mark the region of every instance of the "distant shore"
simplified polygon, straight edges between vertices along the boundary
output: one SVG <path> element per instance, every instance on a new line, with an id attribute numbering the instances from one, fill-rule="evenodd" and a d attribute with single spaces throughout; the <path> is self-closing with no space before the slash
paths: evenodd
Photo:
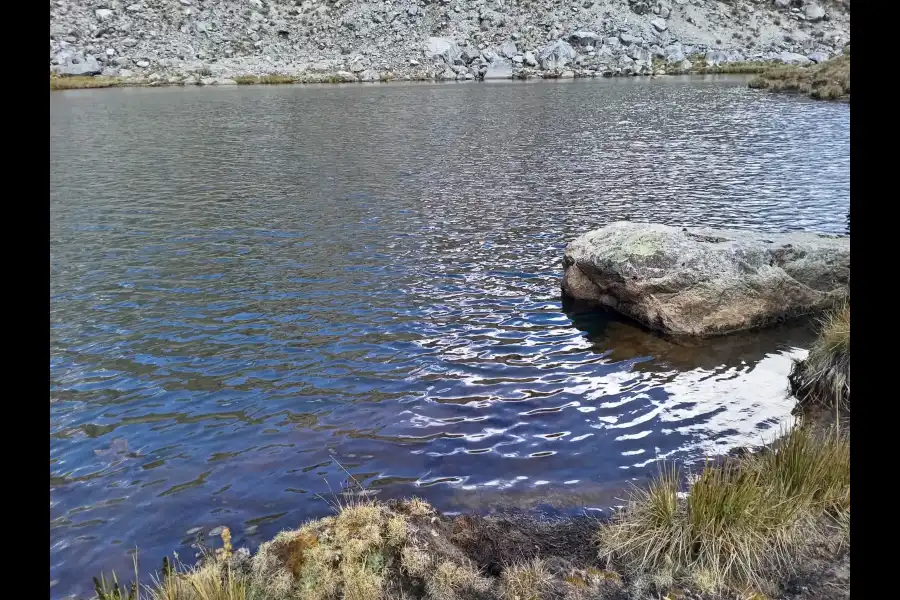
<path id="1" fill-rule="evenodd" d="M 329 73 L 308 73 L 300 75 L 275 74 L 258 76 L 254 75 L 237 76 L 226 78 L 182 77 L 152 80 L 145 77 L 67 76 L 50 75 L 50 91 L 128 87 L 226 86 L 233 85 L 282 85 L 411 82 L 433 82 L 460 81 L 438 77 L 410 76 L 396 76 L 391 73 L 383 73 L 376 79 L 361 81 L 351 74 L 343 72 Z M 621 77 L 658 77 L 668 75 L 759 74 L 782 63 L 768 62 L 742 62 L 707 64 L 698 59 L 687 69 L 683 65 L 658 62 L 654 72 L 638 74 L 619 74 L 578 71 L 566 71 L 550 73 L 534 73 L 504 78 L 508 80 L 598 78 Z M 501 79 L 472 78 L 461 81 L 481 82 Z"/>

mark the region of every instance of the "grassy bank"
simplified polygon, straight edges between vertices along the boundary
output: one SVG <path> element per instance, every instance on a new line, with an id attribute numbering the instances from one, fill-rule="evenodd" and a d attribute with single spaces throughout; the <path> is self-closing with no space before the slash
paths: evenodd
<path id="1" fill-rule="evenodd" d="M 266 75 L 264 76 L 240 76 L 232 78 L 239 85 L 268 85 L 291 84 L 298 83 L 300 78 L 283 75 Z"/>
<path id="2" fill-rule="evenodd" d="M 850 455 L 849 432 L 833 422 L 827 427 L 802 419 L 801 424 L 758 452 L 719 458 L 695 472 L 682 472 L 669 465 L 647 486 L 633 488 L 623 507 L 607 522 L 585 517 L 549 522 L 526 517 L 444 516 L 419 498 L 381 503 L 348 493 L 339 495 L 333 503 L 334 514 L 279 533 L 274 539 L 261 545 L 255 554 L 232 548 L 230 531 L 223 529 L 219 548 L 204 548 L 204 559 L 196 566 L 165 564 L 151 586 L 123 585 L 107 579 L 95 580 L 99 600 L 499 600 L 685 598 L 701 594 L 704 600 L 742 598 L 796 598 L 824 600 L 849 597 Z M 803 364 L 801 403 L 849 408 L 849 304 L 830 313 L 822 320 L 821 337 Z M 799 572 L 807 578 L 797 594 L 789 591 Z"/>
<path id="3" fill-rule="evenodd" d="M 118 87 L 126 84 L 124 79 L 113 77 L 91 76 L 59 77 L 50 75 L 50 90 L 62 90 L 103 88 Z"/>
<path id="4" fill-rule="evenodd" d="M 762 72 L 749 83 L 750 88 L 771 90 L 777 92 L 791 92 L 804 94 L 816 99 L 831 100 L 850 100 L 850 56 L 848 52 L 821 63 L 806 67 L 791 65 L 783 65 L 767 69 Z"/>

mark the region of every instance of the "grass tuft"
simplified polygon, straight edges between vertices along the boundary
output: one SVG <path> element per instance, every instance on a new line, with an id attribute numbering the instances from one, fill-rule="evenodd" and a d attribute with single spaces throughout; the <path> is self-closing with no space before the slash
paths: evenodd
<path id="1" fill-rule="evenodd" d="M 552 574 L 541 559 L 536 558 L 527 562 L 509 566 L 503 570 L 501 577 L 501 591 L 503 600 L 542 600 L 552 594 L 554 579 Z"/>
<path id="2" fill-rule="evenodd" d="M 828 312 L 820 322 L 820 335 L 805 360 L 795 361 L 789 379 L 791 391 L 798 399 L 799 405 L 815 405 L 846 411 L 850 411 L 850 306 L 848 302 Z"/>
<path id="3" fill-rule="evenodd" d="M 673 468 L 665 469 L 647 488 L 634 490 L 625 508 L 616 514 L 613 521 L 599 529 L 601 557 L 618 564 L 637 577 L 664 574 L 667 581 L 688 581 L 708 593 L 731 587 L 738 591 L 753 587 L 758 589 L 772 575 L 787 570 L 825 518 L 841 523 L 842 515 L 849 512 L 849 440 L 835 431 L 822 432 L 806 427 L 793 429 L 777 443 L 775 449 L 739 458 L 727 458 L 716 464 L 706 466 L 683 498 L 679 473 Z"/>
<path id="4" fill-rule="evenodd" d="M 487 591 L 491 586 L 490 581 L 481 575 L 474 566 L 467 562 L 459 562 L 441 561 L 435 567 L 427 582 L 427 590 L 430 598 L 434 600 L 467 600 Z"/>

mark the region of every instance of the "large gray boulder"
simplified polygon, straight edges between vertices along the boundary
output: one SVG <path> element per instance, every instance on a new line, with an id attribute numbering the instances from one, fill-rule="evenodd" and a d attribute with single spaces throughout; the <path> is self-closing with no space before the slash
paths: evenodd
<path id="1" fill-rule="evenodd" d="M 850 238 L 805 232 L 773 234 L 748 231 L 673 227 L 655 224 L 616 222 L 580 236 L 566 247 L 564 258 L 563 291 L 573 298 L 613 309 L 655 330 L 674 335 L 711 336 L 764 326 L 790 317 L 813 312 L 829 306 L 847 295 L 850 275 Z"/>
<path id="2" fill-rule="evenodd" d="M 448 65 L 452 64 L 460 58 L 460 50 L 455 41 L 449 38 L 441 37 L 430 37 L 426 40 L 424 48 L 425 59 L 438 59 Z"/>
<path id="3" fill-rule="evenodd" d="M 55 57 L 59 64 L 53 68 L 54 72 L 63 76 L 85 76 L 98 75 L 102 73 L 103 68 L 95 57 L 91 56 L 83 56 L 62 52 Z"/>
<path id="4" fill-rule="evenodd" d="M 560 69 L 575 60 L 576 52 L 572 46 L 563 40 L 558 40 L 543 47 L 539 52 L 538 58 L 542 68 L 549 70 L 552 69 Z"/>
<path id="5" fill-rule="evenodd" d="M 574 46 L 597 46 L 602 44 L 602 36 L 592 31 L 576 31 L 570 35 L 569 42 Z"/>
<path id="6" fill-rule="evenodd" d="M 511 79 L 513 75 L 512 67 L 511 64 L 501 59 L 497 59 L 487 65 L 482 76 L 484 80 L 499 79 Z"/>
<path id="7" fill-rule="evenodd" d="M 814 4 L 807 4 L 804 11 L 806 16 L 807 20 L 815 22 L 815 21 L 819 21 L 824 19 L 826 15 L 825 10 L 821 6 Z"/>
<path id="8" fill-rule="evenodd" d="M 501 46 L 500 50 L 500 54 L 508 59 L 512 59 L 518 52 L 515 42 L 507 41 Z"/>

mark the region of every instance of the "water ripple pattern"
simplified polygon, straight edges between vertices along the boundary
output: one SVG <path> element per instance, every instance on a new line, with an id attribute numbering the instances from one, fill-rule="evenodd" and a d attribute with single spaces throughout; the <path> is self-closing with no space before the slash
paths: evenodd
<path id="1" fill-rule="evenodd" d="M 849 107 L 749 91 L 743 79 L 726 77 L 515 84 L 105 90 L 50 94 L 50 513 L 51 597 L 86 591 L 90 576 L 103 568 L 129 572 L 128 551 L 137 545 L 148 569 L 173 549 L 190 558 L 195 534 L 224 523 L 233 529 L 236 543 L 253 546 L 281 529 L 329 511 L 324 500 L 346 478 L 337 461 L 380 496 L 419 494 L 446 510 L 482 509 L 505 498 L 553 498 L 608 509 L 624 482 L 652 474 L 658 456 L 693 462 L 772 433 L 790 414 L 784 386 L 790 360 L 809 342 L 806 328 L 791 327 L 688 347 L 675 345 L 601 313 L 575 313 L 559 298 L 560 259 L 566 242 L 590 229 L 621 218 L 674 224 L 844 232 L 849 201 Z"/>

